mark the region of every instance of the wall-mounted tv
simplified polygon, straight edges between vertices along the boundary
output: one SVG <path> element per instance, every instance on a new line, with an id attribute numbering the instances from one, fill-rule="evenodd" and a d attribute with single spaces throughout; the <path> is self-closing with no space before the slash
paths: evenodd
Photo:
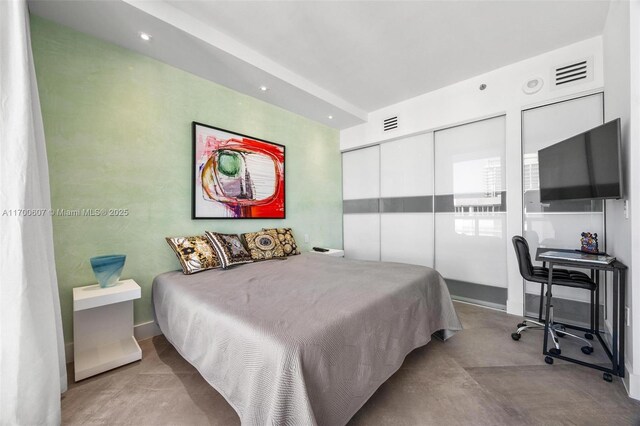
<path id="1" fill-rule="evenodd" d="M 546 202 L 560 200 L 622 198 L 620 156 L 620 120 L 616 119 L 607 123 L 538 151 L 540 194 L 540 202 Z"/>

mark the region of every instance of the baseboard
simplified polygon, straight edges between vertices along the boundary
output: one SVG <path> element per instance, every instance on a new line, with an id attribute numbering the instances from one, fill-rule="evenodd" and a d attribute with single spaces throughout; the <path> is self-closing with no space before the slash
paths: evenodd
<path id="1" fill-rule="evenodd" d="M 134 326 L 134 336 L 138 341 L 147 339 L 162 334 L 161 330 L 155 321 L 149 321 L 144 323 L 138 324 Z"/>
<path id="2" fill-rule="evenodd" d="M 451 279 L 444 279 L 447 285 L 452 299 L 464 301 L 494 308 L 502 310 L 506 310 L 507 298 L 507 288 L 490 286 Z"/>
<path id="3" fill-rule="evenodd" d="M 504 312 L 505 310 L 503 306 L 499 305 L 493 306 L 489 306 L 492 304 L 474 300 L 458 297 L 453 297 L 452 295 L 452 300 L 457 303 L 475 306 L 496 311 Z"/>
<path id="4" fill-rule="evenodd" d="M 628 363 L 625 363 L 625 377 L 623 378 L 623 382 L 629 396 L 630 397 L 637 400 L 640 400 L 640 375 L 632 372 L 630 367 Z"/>
<path id="5" fill-rule="evenodd" d="M 489 302 L 482 300 L 464 297 L 462 296 L 451 295 L 452 300 L 466 303 L 502 311 L 505 311 L 506 307 L 505 305 Z"/>
<path id="6" fill-rule="evenodd" d="M 153 321 L 149 321 L 144 323 L 138 324 L 134 326 L 134 336 L 138 342 L 139 341 L 163 334 L 157 324 Z M 73 342 L 69 342 L 65 344 L 65 353 L 66 363 L 72 362 L 74 358 Z"/>

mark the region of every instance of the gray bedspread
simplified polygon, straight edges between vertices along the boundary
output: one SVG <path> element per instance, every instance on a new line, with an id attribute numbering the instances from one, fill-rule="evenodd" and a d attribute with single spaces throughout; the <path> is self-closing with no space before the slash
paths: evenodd
<path id="1" fill-rule="evenodd" d="M 443 329 L 448 333 L 462 329 L 445 283 L 437 271 L 425 267 L 394 263 L 356 261 L 310 253 L 274 260 L 238 266 L 228 270 L 212 270 L 188 276 L 178 271 L 165 273 L 156 277 L 153 284 L 153 299 L 157 321 L 167 339 L 235 409 L 244 425 L 344 425 L 379 387 L 399 368 L 408 353 L 430 341 L 432 333 Z"/>

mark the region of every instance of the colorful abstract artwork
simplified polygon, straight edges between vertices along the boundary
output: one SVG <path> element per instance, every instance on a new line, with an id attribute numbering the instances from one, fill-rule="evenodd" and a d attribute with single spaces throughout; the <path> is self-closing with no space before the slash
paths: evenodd
<path id="1" fill-rule="evenodd" d="M 285 146 L 198 123 L 193 121 L 193 195 L 192 218 L 197 219 L 261 218 L 280 219 L 285 218 Z"/>

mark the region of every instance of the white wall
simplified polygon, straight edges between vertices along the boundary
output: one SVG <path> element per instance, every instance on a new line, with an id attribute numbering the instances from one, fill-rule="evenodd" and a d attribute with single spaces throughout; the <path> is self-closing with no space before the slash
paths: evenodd
<path id="1" fill-rule="evenodd" d="M 630 140 L 630 107 L 631 103 L 630 88 L 630 75 L 631 71 L 630 62 L 630 3 L 625 1 L 614 1 L 610 6 L 609 12 L 603 33 L 603 62 L 605 81 L 605 120 L 609 120 L 621 117 L 623 173 L 625 185 L 625 197 L 630 204 L 634 198 L 630 180 L 631 173 Z M 607 250 L 625 264 L 631 265 L 631 220 L 624 217 L 624 200 L 607 201 Z M 627 367 L 631 368 L 634 363 L 632 357 L 634 340 L 633 327 L 627 327 L 626 348 Z M 631 306 L 631 302 L 633 297 L 631 285 L 632 278 L 630 275 L 627 279 L 627 306 Z"/>
<path id="2" fill-rule="evenodd" d="M 630 148 L 630 155 L 629 164 L 634 166 L 630 168 L 630 178 L 629 183 L 630 191 L 635 194 L 630 203 L 631 235 L 640 235 L 640 187 L 640 171 L 638 166 L 640 162 L 640 2 L 635 1 L 630 4 L 630 65 L 631 69 L 630 78 L 630 88 L 631 98 L 629 136 Z M 640 292 L 637 288 L 630 297 L 631 303 L 631 322 L 636 325 L 633 329 L 632 365 L 634 366 L 632 379 L 629 384 L 630 396 L 640 400 L 640 339 Z M 632 256 L 631 261 L 630 282 L 640 283 L 640 238 L 636 238 L 631 241 Z"/>
<path id="3" fill-rule="evenodd" d="M 630 309 L 630 326 L 626 328 L 626 361 L 629 375 L 627 385 L 631 396 L 640 400 L 640 290 L 634 287 L 633 283 L 640 283 L 640 239 L 638 238 L 640 227 L 640 148 L 640 8 L 639 2 L 612 1 L 603 33 L 605 83 L 606 90 L 605 103 L 606 119 L 621 118 L 622 130 L 622 145 L 625 188 L 625 197 L 628 201 L 629 211 L 629 220 L 624 215 L 624 201 L 609 201 L 607 207 L 607 225 L 609 233 L 608 239 L 610 250 L 614 255 L 630 267 L 627 282 L 627 305 Z"/>
<path id="4" fill-rule="evenodd" d="M 370 113 L 369 122 L 341 131 L 341 149 L 346 150 L 414 134 L 506 113 L 507 213 L 507 235 L 520 235 L 522 231 L 521 138 L 521 111 L 527 108 L 602 90 L 604 86 L 602 46 L 602 37 L 595 37 L 493 71 Z M 550 85 L 554 68 L 571 61 L 590 57 L 594 59 L 593 79 L 577 85 L 555 89 Z M 508 292 L 507 311 L 512 314 L 523 315 L 523 282 L 519 274 L 515 256 L 507 256 L 508 268 Z M 532 77 L 544 78 L 544 87 L 535 95 L 525 95 L 522 90 L 523 84 Z M 386 134 L 382 133 L 382 120 L 395 115 L 399 116 L 399 129 Z M 511 242 L 507 238 L 507 252 L 512 254 Z M 479 91 L 480 84 L 487 84 L 486 90 Z"/>

